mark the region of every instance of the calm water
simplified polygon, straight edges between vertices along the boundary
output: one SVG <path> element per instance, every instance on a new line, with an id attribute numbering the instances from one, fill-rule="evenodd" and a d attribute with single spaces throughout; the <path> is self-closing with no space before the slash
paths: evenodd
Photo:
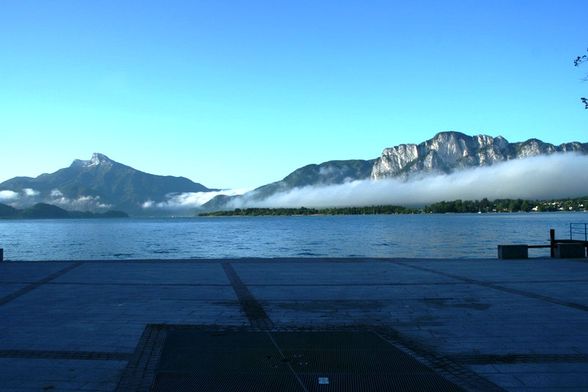
<path id="1" fill-rule="evenodd" d="M 70 220 L 0 221 L 0 247 L 5 248 L 5 260 L 111 259 L 174 258 L 281 257 L 430 257 L 434 258 L 453 257 L 496 258 L 496 245 L 503 243 L 547 243 L 549 228 L 556 228 L 557 238 L 569 237 L 568 224 L 572 222 L 588 222 L 588 213 L 545 213 L 523 214 L 480 214 L 412 215 L 282 217 L 241 217 L 172 219 Z M 531 256 L 548 256 L 548 250 L 532 250 Z"/>

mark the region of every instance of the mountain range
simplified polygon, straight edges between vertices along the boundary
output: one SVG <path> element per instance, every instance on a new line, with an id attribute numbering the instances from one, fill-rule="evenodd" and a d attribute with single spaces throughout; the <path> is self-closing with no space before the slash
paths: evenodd
<path id="1" fill-rule="evenodd" d="M 419 144 L 403 144 L 393 147 L 384 149 L 381 157 L 376 160 L 371 172 L 371 178 L 375 180 L 386 178 L 407 178 L 425 173 L 443 173 L 447 174 L 460 169 L 483 166 L 489 166 L 499 162 L 536 156 L 557 153 L 574 152 L 588 155 L 588 143 L 571 142 L 556 146 L 534 138 L 523 142 L 510 143 L 502 136 L 494 137 L 486 135 L 469 136 L 458 132 L 440 132 L 431 139 Z"/>
<path id="2" fill-rule="evenodd" d="M 221 195 L 218 189 L 209 188 L 183 177 L 162 176 L 145 173 L 110 159 L 103 154 L 95 153 L 90 160 L 76 160 L 68 167 L 49 174 L 43 174 L 35 178 L 27 177 L 15 177 L 0 184 L 0 202 L 16 207 L 25 208 L 40 202 L 47 203 L 71 210 L 102 212 L 111 209 L 122 210 L 134 215 L 178 214 L 178 211 L 169 211 L 171 205 L 169 201 L 174 199 L 189 200 L 191 195 L 210 195 L 203 200 L 211 199 L 200 207 L 209 210 L 229 208 L 229 203 L 237 200 L 262 201 L 270 196 L 297 188 L 343 184 L 359 180 L 378 180 L 394 178 L 404 181 L 426 175 L 445 174 L 473 167 L 489 166 L 501 162 L 542 155 L 572 152 L 588 155 L 588 143 L 571 142 L 556 146 L 537 139 L 511 143 L 501 136 L 495 137 L 484 135 L 471 136 L 457 132 L 440 132 L 430 139 L 419 144 L 404 144 L 384 149 L 379 158 L 368 160 L 338 160 L 304 166 L 294 171 L 281 180 L 257 188 L 243 195 L 233 196 Z M 185 213 L 196 209 L 200 204 L 183 204 Z"/>
<path id="3" fill-rule="evenodd" d="M 259 187 L 244 195 L 236 196 L 218 196 L 203 205 L 203 209 L 214 210 L 224 209 L 240 199 L 250 202 L 260 202 L 277 193 L 307 186 L 326 185 L 335 185 L 358 180 L 378 180 L 394 178 L 404 181 L 426 175 L 447 174 L 464 169 L 492 165 L 500 162 L 556 153 L 574 152 L 580 154 L 588 154 L 588 143 L 571 142 L 556 146 L 534 138 L 523 142 L 510 143 L 502 136 L 495 137 L 484 135 L 471 136 L 458 132 L 438 132 L 434 137 L 419 144 L 403 144 L 389 148 L 385 148 L 379 158 L 370 160 L 356 160 L 330 161 L 315 165 L 309 165 L 298 169 L 280 181 Z"/>

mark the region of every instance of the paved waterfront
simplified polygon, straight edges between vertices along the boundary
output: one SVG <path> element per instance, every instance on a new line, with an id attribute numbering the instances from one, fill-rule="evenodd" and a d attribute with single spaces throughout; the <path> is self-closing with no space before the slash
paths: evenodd
<path id="1" fill-rule="evenodd" d="M 466 389 L 525 391 L 588 391 L 588 261 L 537 259 L 512 261 L 482 260 L 359 259 L 239 259 L 233 260 L 86 262 L 0 262 L 0 391 L 114 391 L 136 353 L 139 342 L 147 329 L 162 324 L 247 328 L 269 331 L 375 329 L 395 345 Z"/>

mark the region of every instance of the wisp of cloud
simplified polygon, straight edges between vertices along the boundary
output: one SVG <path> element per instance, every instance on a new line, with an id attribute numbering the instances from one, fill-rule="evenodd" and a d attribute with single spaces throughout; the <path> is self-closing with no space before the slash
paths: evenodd
<path id="1" fill-rule="evenodd" d="M 155 208 L 167 210 L 185 210 L 197 208 L 201 206 L 216 196 L 221 195 L 232 196 L 241 195 L 249 191 L 251 189 L 229 189 L 213 192 L 190 192 L 173 194 L 169 194 L 166 200 L 161 202 L 156 202 L 149 200 L 142 204 L 142 209 L 150 209 Z"/>
<path id="2" fill-rule="evenodd" d="M 335 207 L 381 205 L 421 206 L 445 200 L 461 199 L 465 200 L 510 198 L 533 199 L 546 199 L 588 196 L 588 157 L 569 153 L 514 160 L 485 167 L 464 170 L 445 175 L 430 175 L 407 181 L 391 179 L 383 180 L 359 180 L 337 185 L 295 188 L 286 192 L 275 194 L 263 200 L 257 200 L 251 193 L 235 199 L 230 202 L 229 208 L 266 207 L 278 208 L 283 207 Z"/>
<path id="3" fill-rule="evenodd" d="M 3 190 L 1 191 L 0 192 L 0 202 L 10 202 L 18 199 L 19 198 L 19 194 L 18 193 L 11 190 Z"/>

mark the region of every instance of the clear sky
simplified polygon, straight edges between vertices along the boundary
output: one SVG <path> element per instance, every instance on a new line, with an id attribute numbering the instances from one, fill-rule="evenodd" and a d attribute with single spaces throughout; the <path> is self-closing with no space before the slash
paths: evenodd
<path id="1" fill-rule="evenodd" d="M 574 68 L 571 60 L 588 49 L 588 0 L 409 1 L 375 0 L 210 1 L 89 1 L 3 0 L 0 7 L 0 181 L 19 175 L 34 176 L 68 166 L 74 158 L 89 159 L 93 152 L 101 152 L 118 161 L 147 172 L 185 176 L 210 187 L 232 188 L 257 186 L 280 179 L 302 165 L 336 159 L 368 159 L 378 157 L 383 148 L 402 143 L 418 143 L 443 130 L 502 135 L 513 142 L 536 137 L 552 143 L 588 140 L 588 113 L 578 99 L 588 94 L 588 83 L 580 81 L 588 67 Z"/>

